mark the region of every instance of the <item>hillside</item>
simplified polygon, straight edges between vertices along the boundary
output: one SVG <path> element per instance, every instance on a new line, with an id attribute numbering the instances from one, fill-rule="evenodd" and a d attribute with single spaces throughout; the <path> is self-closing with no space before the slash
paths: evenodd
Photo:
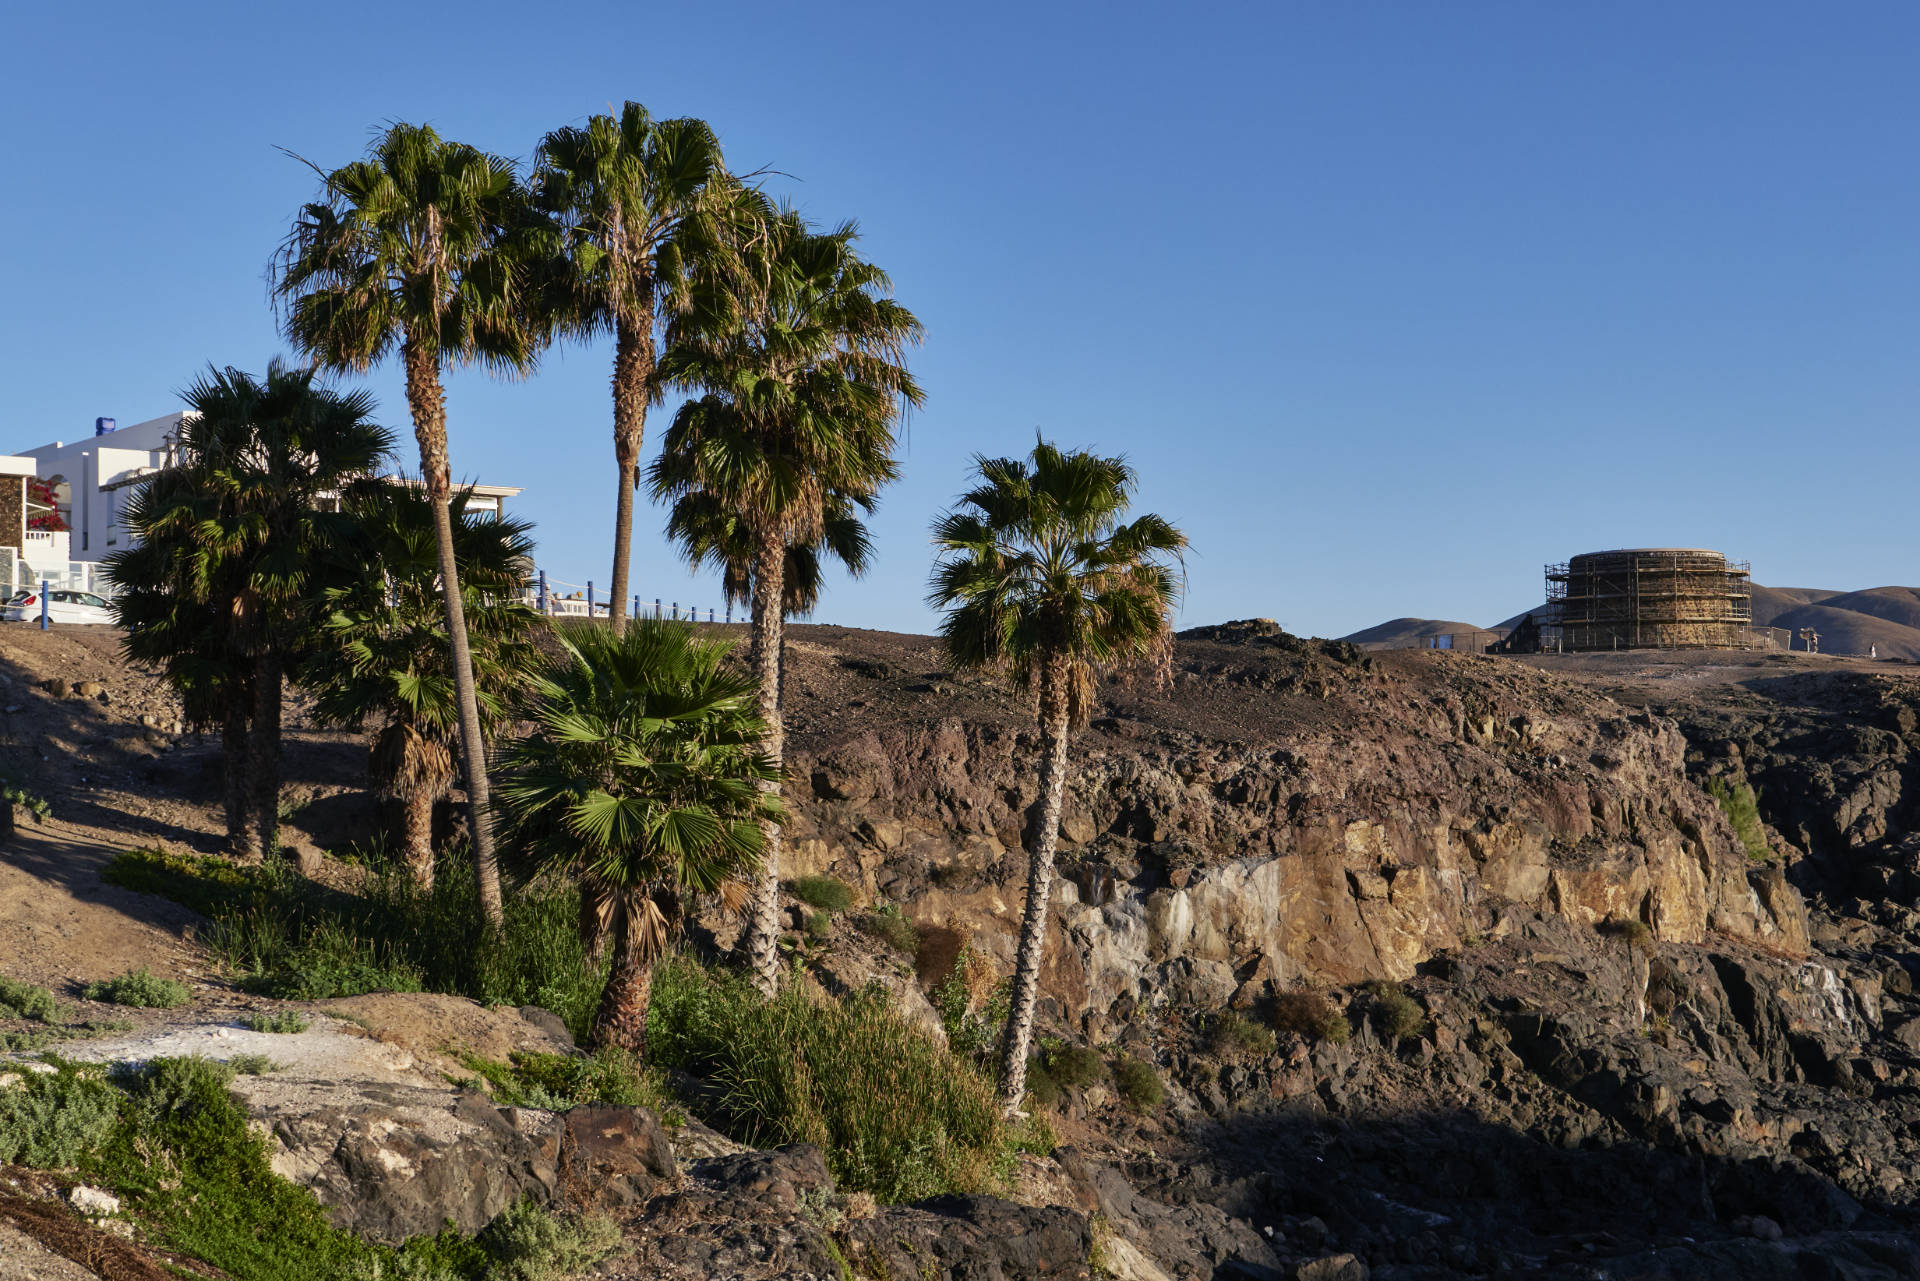
<path id="1" fill-rule="evenodd" d="M 1797 632 L 1802 627 L 1813 627 L 1820 635 L 1822 653 L 1866 656 L 1877 648 L 1878 658 L 1920 662 L 1920 588 L 1893 586 L 1848 592 L 1815 588 L 1775 588 L 1755 584 L 1751 592 L 1754 624 Z M 1401 617 L 1339 638 L 1371 647 L 1412 647 L 1418 638 L 1443 632 L 1475 630 L 1471 624 Z M 1544 602 L 1483 629 L 1506 635 L 1530 612 L 1540 618 L 1548 608 Z"/>
<path id="2" fill-rule="evenodd" d="M 1558 1278 L 1840 1276 L 1865 1281 L 1920 1275 L 1920 804 L 1920 678 L 1907 668 L 1803 655 L 1582 655 L 1503 660 L 1302 640 L 1254 619 L 1181 634 L 1168 688 L 1121 677 L 1104 682 L 1072 752 L 1038 1021 L 1047 1046 L 1033 1103 L 1059 1142 L 1020 1155 L 983 1188 L 890 1206 L 835 1180 L 848 1159 L 823 1129 L 796 1143 L 740 1125 L 726 1076 L 696 1060 L 673 1074 L 671 1107 L 588 1104 L 493 1094 L 472 1063 L 575 1052 L 550 1003 L 482 1005 L 442 991 L 266 997 L 208 947 L 221 933 L 175 905 L 100 881 L 114 847 L 218 848 L 217 748 L 176 730 L 160 691 L 120 662 L 111 630 L 0 627 L 7 712 L 0 764 L 54 803 L 51 821 L 0 847 L 0 974 L 41 983 L 104 1027 L 76 981 L 137 965 L 192 983 L 194 1004 L 62 1046 L 68 1056 L 118 1062 L 163 1053 L 266 1054 L 282 1068 L 233 1087 L 281 1168 L 314 1190 L 336 1224 L 395 1241 L 452 1220 L 469 1232 L 521 1196 L 613 1210 L 630 1253 L 605 1278 L 913 1276 L 949 1281 L 1104 1275 L 1453 1281 L 1501 1274 Z M 788 878 L 837 878 L 853 905 L 821 912 L 788 898 L 790 981 L 865 1009 L 879 999 L 945 1044 L 992 1043 L 993 995 L 1011 963 L 1037 791 L 1031 705 L 1000 682 L 945 670 L 935 637 L 799 625 L 788 641 Z M 291 709 L 289 839 L 340 855 L 372 825 L 361 741 L 312 729 Z M 735 953 L 740 923 L 707 908 L 689 922 L 688 950 L 718 967 Z M 1759 792 L 1757 817 L 1715 803 L 1707 782 Z M 314 1021 L 297 1036 L 248 1030 L 247 1020 L 294 1012 Z M 359 865 L 326 860 L 347 904 Z"/>

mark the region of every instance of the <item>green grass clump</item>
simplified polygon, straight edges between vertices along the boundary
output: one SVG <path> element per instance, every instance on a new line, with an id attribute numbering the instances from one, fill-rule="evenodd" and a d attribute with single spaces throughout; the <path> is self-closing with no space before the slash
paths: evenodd
<path id="1" fill-rule="evenodd" d="M 985 1000 L 976 1009 L 975 992 L 989 963 L 969 945 L 961 947 L 955 958 L 952 970 L 930 993 L 930 1000 L 947 1034 L 952 1050 L 963 1057 L 984 1062 L 998 1044 L 1011 1003 L 1011 982 L 1009 978 L 992 986 Z"/>
<path id="2" fill-rule="evenodd" d="M 885 903 L 858 918 L 856 925 L 862 932 L 878 939 L 905 957 L 911 958 L 916 955 L 920 944 L 919 930 L 905 916 L 897 904 Z"/>
<path id="3" fill-rule="evenodd" d="M 37 824 L 43 822 L 50 816 L 51 808 L 49 802 L 42 797 L 29 791 L 17 782 L 10 781 L 0 784 L 0 801 L 25 809 L 30 813 Z"/>
<path id="4" fill-rule="evenodd" d="M 1730 785 L 1724 778 L 1716 776 L 1707 779 L 1705 791 L 1716 801 L 1731 824 L 1749 858 L 1755 861 L 1765 861 L 1771 854 L 1760 813 L 1758 793 L 1748 784 Z"/>
<path id="5" fill-rule="evenodd" d="M 839 879 L 824 875 L 815 875 L 800 878 L 791 884 L 791 892 L 802 902 L 817 909 L 832 913 L 844 912 L 853 905 L 854 896 L 852 888 Z"/>
<path id="6" fill-rule="evenodd" d="M 630 1053 L 618 1047 L 605 1047 L 588 1056 L 515 1051 L 507 1063 L 475 1056 L 462 1057 L 463 1064 L 486 1081 L 495 1099 L 509 1105 L 561 1111 L 587 1102 L 647 1107 L 671 1127 L 681 1123 L 681 1110 L 666 1082 L 664 1070 L 656 1065 L 638 1063 Z"/>
<path id="7" fill-rule="evenodd" d="M 251 1012 L 242 1021 L 243 1025 L 254 1032 L 276 1034 L 296 1034 L 305 1032 L 311 1025 L 311 1019 L 299 1010 L 282 1010 L 271 1012 Z"/>
<path id="8" fill-rule="evenodd" d="M 64 1063 L 50 1057 L 44 1060 L 58 1069 L 48 1074 L 20 1064 L 0 1065 L 0 1074 L 20 1078 L 0 1088 L 0 1163 L 50 1169 L 71 1169 L 79 1166 L 109 1138 L 119 1117 L 120 1094 L 106 1080 L 103 1068 Z"/>
<path id="9" fill-rule="evenodd" d="M 139 1008 L 173 1009 L 190 1003 L 193 998 L 191 990 L 179 981 L 154 975 L 146 967 L 111 979 L 88 983 L 82 991 L 86 1000 Z"/>
<path id="10" fill-rule="evenodd" d="M 1164 1100 L 1165 1087 L 1157 1071 L 1147 1062 L 1128 1056 L 1121 1056 L 1112 1066 L 1113 1081 L 1116 1092 L 1133 1109 L 1140 1112 L 1149 1112 L 1158 1108 Z"/>
<path id="11" fill-rule="evenodd" d="M 1372 999 L 1372 1013 L 1375 1027 L 1390 1044 L 1422 1034 L 1426 1026 L 1425 1010 L 1397 982 L 1373 981 L 1365 985 Z"/>
<path id="12" fill-rule="evenodd" d="M 48 989 L 0 977 L 0 1018 L 26 1019 L 51 1024 L 59 1020 L 59 1007 L 53 995 Z"/>
<path id="13" fill-rule="evenodd" d="M 1271 1029 L 1233 1010 L 1224 1010 L 1207 1017 L 1204 1028 L 1209 1048 L 1217 1055 L 1248 1055 L 1263 1057 L 1272 1055 L 1277 1047 L 1276 1037 Z"/>
<path id="14" fill-rule="evenodd" d="M 1055 1039 L 1043 1039 L 1040 1056 L 1050 1075 L 1064 1087 L 1085 1088 L 1105 1079 L 1108 1074 L 1106 1062 L 1098 1053 L 1090 1048 Z"/>
<path id="15" fill-rule="evenodd" d="M 1350 1038 L 1352 1029 L 1348 1021 L 1321 992 L 1308 989 L 1297 989 L 1280 994 L 1274 1001 L 1273 1024 L 1280 1031 L 1342 1044 Z"/>
<path id="16" fill-rule="evenodd" d="M 486 1004 L 535 1005 L 558 1013 L 577 1037 L 585 1037 L 605 981 L 606 965 L 586 966 L 578 933 L 578 891 L 570 884 L 538 881 L 508 898 L 503 929 L 490 933 L 478 908 L 477 888 L 470 869 L 449 858 L 430 891 L 420 891 L 394 861 L 369 858 L 369 874 L 355 894 L 334 890 L 299 877 L 281 862 L 247 868 L 222 858 L 137 850 L 120 855 L 105 875 L 117 884 L 169 897 L 214 919 L 207 940 L 250 989 L 285 999 L 311 1000 L 381 991 L 432 991 L 462 995 Z"/>
<path id="17" fill-rule="evenodd" d="M 944 1192 L 981 1190 L 994 1184 L 1022 1139 L 1002 1123 L 990 1081 L 890 1008 L 884 993 L 870 991 L 842 1001 L 818 999 L 798 983 L 787 983 L 773 1000 L 762 1000 L 742 978 L 710 973 L 682 958 L 657 968 L 648 1030 L 652 1061 L 705 1078 L 718 1089 L 703 1118 L 744 1142 L 764 1147 L 806 1141 L 820 1145 L 842 1190 L 869 1192 L 886 1203 L 911 1201 Z"/>
<path id="18" fill-rule="evenodd" d="M 230 1057 L 227 1061 L 227 1066 L 237 1075 L 247 1075 L 258 1076 L 281 1070 L 284 1065 L 276 1063 L 264 1054 L 244 1053 Z"/>

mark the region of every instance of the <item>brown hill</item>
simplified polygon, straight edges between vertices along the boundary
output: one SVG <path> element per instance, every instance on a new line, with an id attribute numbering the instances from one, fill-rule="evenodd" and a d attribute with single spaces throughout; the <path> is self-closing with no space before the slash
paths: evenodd
<path id="1" fill-rule="evenodd" d="M 1834 590 L 1798 588 L 1773 588 L 1755 584 L 1752 588 L 1752 602 L 1753 618 L 1756 625 L 1773 626 L 1775 618 L 1791 610 L 1818 603 L 1829 602 L 1843 593 Z"/>
<path id="2" fill-rule="evenodd" d="M 1876 652 L 1878 657 L 1920 661 L 1920 627 L 1908 626 L 1856 610 L 1821 603 L 1803 606 L 1777 615 L 1769 625 L 1797 632 L 1800 628 L 1811 627 L 1820 635 L 1819 647 L 1822 653 L 1860 655 Z"/>
<path id="3" fill-rule="evenodd" d="M 1402 617 L 1338 638 L 1356 644 L 1400 644 L 1426 637 L 1486 630 L 1474 624 L 1451 620 Z"/>

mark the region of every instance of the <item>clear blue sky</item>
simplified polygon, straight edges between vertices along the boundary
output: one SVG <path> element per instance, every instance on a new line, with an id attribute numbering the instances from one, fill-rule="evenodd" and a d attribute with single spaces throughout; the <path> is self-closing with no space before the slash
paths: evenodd
<path id="1" fill-rule="evenodd" d="M 881 560 L 867 581 L 832 586 L 821 620 L 923 630 L 928 520 L 962 486 L 970 454 L 1021 451 L 1035 433 L 1127 454 L 1142 472 L 1141 501 L 1186 528 L 1194 546 L 1184 624 L 1271 615 L 1296 632 L 1336 635 L 1403 613 L 1489 623 L 1539 601 L 1541 563 L 1620 544 L 1707 545 L 1750 558 L 1759 582 L 1844 588 L 1920 582 L 1920 431 L 1920 7 L 1888 3 L 1271 3 L 1238 5 L 418 4 L 35 6 L 15 12 L 1 53 L 4 451 L 85 433 L 97 414 L 132 422 L 177 408 L 176 392 L 209 360 L 258 370 L 279 348 L 262 271 L 313 176 L 276 147 L 331 165 L 353 158 L 383 120 L 423 120 L 481 147 L 525 158 L 544 131 L 630 99 L 713 122 L 735 167 L 785 170 L 779 189 L 821 221 L 852 217 L 929 334 L 915 365 L 930 393 L 876 527 Z M 519 385 L 460 374 L 449 387 L 456 473 L 527 488 L 517 510 L 537 522 L 542 563 L 567 579 L 607 581 L 613 504 L 607 350 L 573 347 Z M 660 512 L 642 508 L 635 574 L 645 594 L 711 603 L 659 538 Z M 397 371 L 373 377 L 387 422 L 408 428 Z"/>

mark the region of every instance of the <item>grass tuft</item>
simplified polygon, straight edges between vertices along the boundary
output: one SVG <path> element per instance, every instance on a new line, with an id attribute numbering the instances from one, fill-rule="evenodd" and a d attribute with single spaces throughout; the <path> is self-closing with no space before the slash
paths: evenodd
<path id="1" fill-rule="evenodd" d="M 303 1012 L 290 1009 L 270 1012 L 251 1012 L 242 1021 L 243 1025 L 254 1032 L 276 1034 L 296 1034 L 305 1032 L 311 1025 L 311 1019 Z"/>
<path id="2" fill-rule="evenodd" d="M 1113 1082 L 1117 1093 L 1135 1111 L 1150 1112 L 1159 1108 L 1164 1101 L 1165 1087 L 1157 1071 L 1149 1064 L 1139 1059 L 1122 1055 L 1112 1066 Z"/>
<path id="3" fill-rule="evenodd" d="M 825 912 L 836 913 L 843 912 L 852 906 L 854 899 L 853 889 L 840 879 L 824 875 L 814 875 L 800 878 L 792 883 L 791 891 L 796 898 L 807 905 Z"/>
<path id="4" fill-rule="evenodd" d="M 1217 1055 L 1268 1057 L 1277 1049 L 1277 1040 L 1272 1029 L 1233 1010 L 1222 1010 L 1205 1018 L 1204 1029 L 1209 1048 Z"/>
<path id="5" fill-rule="evenodd" d="M 1372 999 L 1372 1013 L 1375 1027 L 1390 1044 L 1422 1034 L 1426 1027 L 1425 1010 L 1399 983 L 1376 980 L 1368 983 L 1366 987 Z"/>
<path id="6" fill-rule="evenodd" d="M 1771 854 L 1759 808 L 1758 793 L 1748 784 L 1731 785 L 1721 776 L 1707 778 L 1705 789 L 1726 815 L 1749 858 L 1755 861 L 1765 861 Z"/>
<path id="7" fill-rule="evenodd" d="M 1309 989 L 1297 989 L 1280 994 L 1275 998 L 1273 1023 L 1277 1030 L 1342 1044 L 1350 1038 L 1352 1029 L 1347 1020 L 1322 993 Z"/>
<path id="8" fill-rule="evenodd" d="M 919 930 L 906 917 L 897 904 L 885 903 L 858 918 L 855 925 L 863 932 L 878 939 L 897 952 L 908 958 L 916 957 L 920 944 Z"/>

